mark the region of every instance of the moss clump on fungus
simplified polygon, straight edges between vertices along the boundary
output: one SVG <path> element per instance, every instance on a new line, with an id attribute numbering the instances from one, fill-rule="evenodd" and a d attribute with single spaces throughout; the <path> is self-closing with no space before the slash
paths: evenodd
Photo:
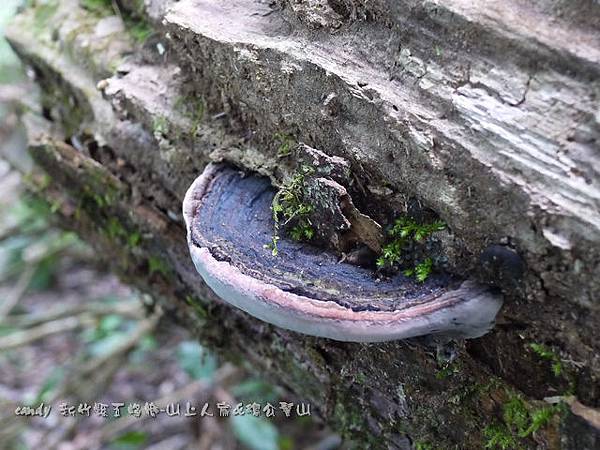
<path id="1" fill-rule="evenodd" d="M 313 206 L 305 202 L 305 177 L 312 174 L 315 170 L 310 167 L 304 165 L 298 172 L 294 174 L 290 180 L 284 184 L 274 197 L 272 203 L 272 210 L 274 222 L 274 234 L 272 238 L 272 242 L 268 246 L 272 251 L 273 256 L 278 255 L 277 242 L 279 239 L 279 230 L 283 227 L 289 227 L 289 234 L 292 239 L 297 240 L 311 240 L 314 235 L 314 228 L 309 216 L 313 211 Z"/>
<path id="2" fill-rule="evenodd" d="M 428 223 L 419 223 L 411 217 L 403 216 L 396 219 L 392 228 L 388 231 L 388 235 L 391 240 L 387 244 L 383 246 L 382 252 L 376 263 L 378 268 L 385 269 L 401 268 L 406 276 L 415 276 L 419 282 L 424 282 L 433 270 L 433 260 L 428 257 L 419 262 L 414 265 L 408 265 L 408 261 L 404 261 L 404 255 L 409 252 L 411 247 L 422 246 L 433 233 L 444 230 L 446 227 L 445 222 L 438 220 Z"/>
<path id="3" fill-rule="evenodd" d="M 414 275 L 416 279 L 420 282 L 424 282 L 428 277 L 432 271 L 433 267 L 433 260 L 429 257 L 424 260 L 418 263 L 414 268 L 410 268 L 403 271 L 404 275 L 409 276 L 409 277 Z"/>

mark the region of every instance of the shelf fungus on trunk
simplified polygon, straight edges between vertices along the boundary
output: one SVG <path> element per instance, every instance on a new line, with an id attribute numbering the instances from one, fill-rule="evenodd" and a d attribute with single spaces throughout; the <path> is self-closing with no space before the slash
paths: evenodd
<path id="1" fill-rule="evenodd" d="M 238 169 L 224 164 L 210 164 L 189 188 L 182 206 L 186 223 L 188 244 L 195 267 L 209 287 L 223 300 L 262 320 L 297 332 L 344 341 L 373 342 L 392 340 L 432 334 L 471 338 L 480 336 L 489 330 L 502 303 L 501 297 L 474 281 L 464 280 L 445 274 L 433 274 L 423 284 L 401 274 L 387 279 L 378 279 L 372 270 L 341 262 L 334 253 L 283 237 L 278 242 L 278 256 L 264 245 L 271 242 L 274 223 L 270 207 L 276 191 L 266 177 L 246 174 Z"/>

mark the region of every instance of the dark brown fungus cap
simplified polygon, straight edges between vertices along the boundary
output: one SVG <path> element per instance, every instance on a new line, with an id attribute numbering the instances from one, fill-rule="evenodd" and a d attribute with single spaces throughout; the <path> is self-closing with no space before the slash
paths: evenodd
<path id="1" fill-rule="evenodd" d="M 270 207 L 275 191 L 267 178 L 246 174 L 231 166 L 210 164 L 191 186 L 184 199 L 183 212 L 186 223 L 188 244 L 195 267 L 205 281 L 221 299 L 262 320 L 297 332 L 344 341 L 373 342 L 392 340 L 430 334 L 441 334 L 459 337 L 478 337 L 489 330 L 502 303 L 501 297 L 473 281 L 456 279 L 447 275 L 433 275 L 421 284 L 401 274 L 386 280 L 377 279 L 371 270 L 342 262 L 333 254 L 305 243 L 296 242 L 282 237 L 278 244 L 279 254 L 275 257 L 265 245 L 270 242 L 273 234 L 273 221 Z"/>

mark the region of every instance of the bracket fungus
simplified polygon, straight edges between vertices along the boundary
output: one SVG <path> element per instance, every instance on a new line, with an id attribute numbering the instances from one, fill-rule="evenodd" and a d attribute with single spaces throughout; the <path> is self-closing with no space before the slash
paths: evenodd
<path id="1" fill-rule="evenodd" d="M 279 253 L 276 257 L 264 244 L 271 241 L 273 230 L 271 203 L 276 192 L 268 178 L 245 173 L 234 167 L 224 164 L 210 164 L 188 189 L 183 205 L 189 249 L 196 268 L 208 286 L 223 300 L 264 321 L 298 332 L 343 341 L 378 342 L 432 334 L 471 338 L 480 336 L 489 330 L 502 303 L 501 296 L 470 280 L 462 280 L 446 274 L 434 274 L 422 284 L 401 274 L 388 279 L 378 279 L 372 270 L 339 261 L 334 253 L 282 237 L 278 244 Z"/>

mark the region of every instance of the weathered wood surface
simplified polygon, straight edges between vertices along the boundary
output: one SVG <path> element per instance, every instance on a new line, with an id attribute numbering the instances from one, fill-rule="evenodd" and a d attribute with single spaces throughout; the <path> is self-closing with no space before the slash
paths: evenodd
<path id="1" fill-rule="evenodd" d="M 600 107 L 600 6 L 592 1 L 503 2 L 356 0 L 257 1 L 151 0 L 142 8 L 120 1 L 125 22 L 112 10 L 89 12 L 72 0 L 42 4 L 24 10 L 7 33 L 12 46 L 34 71 L 43 107 L 23 116 L 29 127 L 32 154 L 49 179 L 36 172 L 30 178 L 59 209 L 66 225 L 80 230 L 125 277 L 145 289 L 203 339 L 233 359 L 245 361 L 314 406 L 333 425 L 376 446 L 407 448 L 482 448 L 490 439 L 483 430 L 503 421 L 502 408 L 519 391 L 534 410 L 549 396 L 575 395 L 583 408 L 600 408 L 600 345 L 596 339 L 600 318 Z M 391 211 L 402 211 L 411 198 L 436 211 L 451 229 L 443 241 L 452 270 L 484 279 L 478 257 L 489 244 L 508 244 L 520 254 L 527 268 L 523 285 L 503 284 L 506 300 L 495 331 L 481 339 L 457 344 L 458 358 L 446 368 L 425 340 L 378 344 L 344 344 L 299 335 L 264 324 L 223 304 L 202 284 L 189 259 L 180 209 L 185 190 L 210 160 L 225 160 L 271 177 L 276 185 L 293 170 L 293 158 L 277 157 L 280 134 L 349 161 L 352 172 L 347 187 L 360 211 L 383 223 Z M 595 448 L 599 432 L 581 414 L 566 412 L 520 442 L 525 448 Z M 545 360 L 530 348 L 532 342 L 552 347 L 554 356 Z M 136 41 L 142 18 L 155 32 L 143 43 Z M 562 360 L 562 372 L 556 377 L 550 369 L 554 357 Z"/>

